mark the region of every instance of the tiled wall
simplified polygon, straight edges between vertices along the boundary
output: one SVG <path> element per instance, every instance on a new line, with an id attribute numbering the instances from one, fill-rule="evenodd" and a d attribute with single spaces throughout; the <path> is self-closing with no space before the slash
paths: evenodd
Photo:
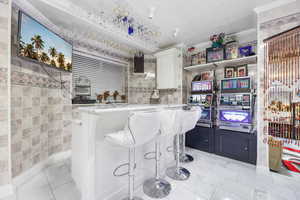
<path id="1" fill-rule="evenodd" d="M 155 58 L 151 59 L 145 59 L 145 63 L 144 68 L 145 74 L 133 74 L 133 64 L 132 61 L 129 67 L 128 86 L 129 103 L 138 104 L 149 104 L 151 95 L 154 89 L 156 89 L 156 76 L 148 78 L 147 74 L 151 73 L 152 74 L 156 74 L 156 59 Z M 178 73 L 178 89 L 166 90 L 160 90 L 160 104 L 182 104 L 182 84 L 181 80 L 182 73 Z M 179 71 L 182 71 L 181 65 Z"/>
<path id="2" fill-rule="evenodd" d="M 133 71 L 133 62 L 131 62 L 129 66 L 128 77 L 128 88 L 128 102 L 134 104 L 149 104 L 150 102 L 150 98 L 151 94 L 156 87 L 156 81 L 155 77 L 147 78 L 145 74 L 134 74 Z M 145 73 L 151 73 L 155 74 L 156 72 L 156 60 L 154 59 L 145 59 L 144 69 Z"/>
<path id="3" fill-rule="evenodd" d="M 10 173 L 9 164 L 10 160 L 9 155 L 9 107 L 8 78 L 9 66 L 9 27 L 9 19 L 10 15 L 9 8 L 9 1 L 0 0 L 0 103 L 0 161 L 0 185 L 10 184 Z"/>
<path id="4" fill-rule="evenodd" d="M 12 173 L 13 177 L 17 176 L 34 166 L 36 164 L 46 159 L 50 156 L 56 153 L 65 151 L 71 149 L 71 130 L 72 110 L 70 90 L 71 81 L 72 77 L 71 73 L 60 72 L 54 69 L 49 68 L 41 64 L 26 60 L 17 56 L 17 44 L 15 40 L 17 33 L 17 28 L 18 9 L 14 5 L 12 15 L 12 43 L 11 100 L 11 140 L 12 162 Z M 62 75 L 62 80 L 67 82 L 64 85 L 66 89 L 61 89 L 61 84 L 50 78 L 44 70 L 47 70 L 56 80 L 60 80 L 60 75 Z"/>

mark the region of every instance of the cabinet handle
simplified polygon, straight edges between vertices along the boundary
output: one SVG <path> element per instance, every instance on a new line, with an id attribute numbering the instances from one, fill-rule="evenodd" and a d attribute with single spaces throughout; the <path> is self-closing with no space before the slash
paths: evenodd
<path id="1" fill-rule="evenodd" d="M 247 151 L 248 151 L 248 147 L 245 147 L 244 150 Z"/>

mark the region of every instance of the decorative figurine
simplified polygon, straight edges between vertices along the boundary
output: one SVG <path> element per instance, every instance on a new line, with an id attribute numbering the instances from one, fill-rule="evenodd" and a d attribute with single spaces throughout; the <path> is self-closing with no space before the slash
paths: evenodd
<path id="1" fill-rule="evenodd" d="M 120 92 L 116 91 L 113 93 L 113 97 L 116 102 L 117 99 L 117 95 L 118 97 L 119 93 Z"/>
<path id="2" fill-rule="evenodd" d="M 110 92 L 109 91 L 105 91 L 103 95 L 105 102 L 110 95 Z"/>
<path id="3" fill-rule="evenodd" d="M 212 42 L 212 48 L 221 48 L 223 46 L 225 35 L 225 33 L 221 33 L 218 35 L 214 35 L 210 37 L 210 39 Z"/>
<path id="4" fill-rule="evenodd" d="M 124 101 L 126 100 L 126 95 L 121 95 L 121 100 Z"/>
<path id="5" fill-rule="evenodd" d="M 103 97 L 103 95 L 99 94 L 98 96 L 97 94 L 97 99 L 99 103 L 102 103 Z"/>

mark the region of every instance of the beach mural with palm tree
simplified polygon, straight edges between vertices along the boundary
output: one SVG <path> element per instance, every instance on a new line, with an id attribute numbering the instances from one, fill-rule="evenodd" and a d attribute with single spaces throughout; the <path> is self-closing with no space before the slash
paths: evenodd
<path id="1" fill-rule="evenodd" d="M 25 14 L 20 11 L 20 15 L 19 46 L 19 55 L 32 59 L 39 61 L 57 68 L 63 69 L 67 71 L 72 71 L 72 45 L 66 41 L 59 37 L 59 36 L 52 32 L 32 18 Z"/>

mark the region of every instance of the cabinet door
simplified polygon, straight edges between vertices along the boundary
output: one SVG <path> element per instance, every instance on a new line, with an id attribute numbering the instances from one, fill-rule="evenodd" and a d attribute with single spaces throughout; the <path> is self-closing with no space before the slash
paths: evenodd
<path id="1" fill-rule="evenodd" d="M 197 149 L 203 151 L 210 152 L 210 140 L 211 128 L 201 127 L 195 127 L 194 129 L 186 133 L 186 146 Z"/>
<path id="2" fill-rule="evenodd" d="M 180 50 L 176 49 L 177 48 L 173 48 L 158 53 L 156 54 L 155 55 L 157 59 L 157 88 L 160 89 L 174 89 L 178 88 L 178 85 L 181 80 L 179 80 L 179 73 L 181 73 L 182 63 L 182 56 Z"/>
<path id="3" fill-rule="evenodd" d="M 168 55 L 159 56 L 157 59 L 157 88 L 160 89 L 169 89 L 176 88 L 175 85 L 175 74 L 174 57 L 172 54 L 168 54 Z"/>
<path id="4" fill-rule="evenodd" d="M 250 141 L 249 137 L 238 132 L 221 130 L 216 131 L 216 154 L 224 156 L 238 160 L 246 162 L 250 162 Z"/>

